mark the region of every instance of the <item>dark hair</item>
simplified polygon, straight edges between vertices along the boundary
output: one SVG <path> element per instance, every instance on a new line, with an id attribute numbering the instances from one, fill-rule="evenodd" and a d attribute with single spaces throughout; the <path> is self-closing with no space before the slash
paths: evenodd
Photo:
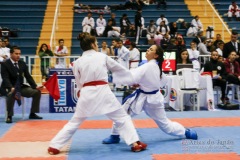
<path id="1" fill-rule="evenodd" d="M 186 48 L 183 48 L 182 50 L 181 48 L 180 55 L 177 60 L 178 61 L 176 62 L 181 64 L 183 60 L 182 57 L 182 53 L 186 51 L 187 51 L 188 55 L 187 60 L 186 58 L 187 65 L 189 63 L 190 65 L 191 62 L 189 58 L 189 54 Z"/>
<path id="2" fill-rule="evenodd" d="M 43 51 L 42 48 L 44 45 L 47 46 L 47 52 L 49 50 L 48 45 L 45 43 L 44 43 L 40 46 L 39 51 L 39 52 Z"/>
<path id="3" fill-rule="evenodd" d="M 236 31 L 232 31 L 232 35 L 238 35 L 238 32 Z"/>
<path id="4" fill-rule="evenodd" d="M 136 43 L 135 42 L 131 42 L 130 46 L 131 44 L 133 48 L 136 48 Z"/>
<path id="5" fill-rule="evenodd" d="M 112 41 L 119 42 L 119 39 L 115 39 L 117 38 L 113 39 L 112 40 Z"/>
<path id="6" fill-rule="evenodd" d="M 16 49 L 20 50 L 21 49 L 17 46 L 12 46 L 10 49 L 10 51 L 11 55 L 14 51 Z"/>
<path id="7" fill-rule="evenodd" d="M 163 53 L 164 55 L 164 52 L 162 48 L 158 45 L 156 45 L 156 54 L 159 56 L 155 59 L 157 60 L 160 71 L 160 78 L 162 75 L 162 64 L 164 60 Z"/>
<path id="8" fill-rule="evenodd" d="M 88 33 L 86 32 L 82 32 L 84 33 L 80 33 L 77 38 L 80 42 L 80 46 L 83 51 L 85 51 L 93 49 L 92 44 L 95 43 L 96 39 L 96 37 L 92 36 Z"/>
<path id="9" fill-rule="evenodd" d="M 59 39 L 58 42 L 59 44 L 62 40 L 64 43 L 64 39 Z"/>

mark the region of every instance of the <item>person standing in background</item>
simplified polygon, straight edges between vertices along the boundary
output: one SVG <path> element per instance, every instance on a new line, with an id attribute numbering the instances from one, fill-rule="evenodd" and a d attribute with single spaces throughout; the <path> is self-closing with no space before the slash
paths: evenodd
<path id="1" fill-rule="evenodd" d="M 63 39 L 59 39 L 59 46 L 56 46 L 54 53 L 55 56 L 61 57 L 68 56 L 68 50 L 66 46 L 64 46 L 64 41 Z M 66 68 L 65 58 L 57 58 L 57 62 L 56 63 L 55 68 Z"/>
<path id="2" fill-rule="evenodd" d="M 139 39 L 141 33 L 142 25 L 142 9 L 138 9 L 135 16 L 135 23 L 136 37 L 135 44 L 138 45 Z"/>
<path id="3" fill-rule="evenodd" d="M 49 49 L 46 43 L 43 43 L 40 48 L 38 52 L 39 58 L 40 56 L 41 64 L 41 69 L 42 79 L 44 79 L 45 80 L 48 76 L 46 71 L 48 70 L 50 65 L 49 66 L 50 59 L 48 58 L 42 58 L 48 56 L 48 57 L 51 56 L 52 58 L 53 54 L 52 51 Z"/>

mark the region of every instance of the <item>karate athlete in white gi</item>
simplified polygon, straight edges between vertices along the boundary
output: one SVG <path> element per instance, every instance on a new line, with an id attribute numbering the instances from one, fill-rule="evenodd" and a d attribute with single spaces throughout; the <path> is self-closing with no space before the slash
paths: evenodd
<path id="1" fill-rule="evenodd" d="M 123 105 L 123 108 L 132 116 L 140 114 L 141 111 L 145 111 L 146 114 L 154 120 L 160 129 L 166 133 L 174 136 L 178 136 L 182 138 L 195 139 L 195 141 L 198 137 L 197 134 L 194 130 L 185 128 L 180 124 L 176 122 L 173 122 L 167 118 L 164 108 L 164 98 L 162 94 L 161 94 L 159 90 L 162 82 L 161 81 L 163 56 L 163 51 L 160 47 L 156 45 L 152 45 L 146 52 L 146 57 L 149 62 L 135 69 L 131 70 L 131 75 L 121 75 L 121 77 L 113 73 L 113 80 L 116 83 L 124 82 L 130 85 L 137 84 L 140 86 L 134 93 L 130 95 Z M 112 132 L 110 137 L 104 139 L 103 142 L 105 144 L 119 143 L 120 139 L 116 124 L 113 124 Z"/>
<path id="2" fill-rule="evenodd" d="M 51 141 L 48 150 L 48 154 L 58 154 L 63 146 L 66 145 L 73 135 L 78 129 L 80 124 L 89 117 L 99 115 L 105 115 L 114 122 L 119 133 L 123 138 L 128 145 L 132 145 L 131 150 L 135 152 L 138 152 L 146 149 L 147 145 L 139 141 L 139 138 L 129 115 L 125 111 L 115 96 L 112 92 L 107 82 L 108 78 L 107 72 L 109 70 L 117 75 L 126 74 L 127 70 L 114 60 L 106 55 L 102 53 L 98 52 L 98 47 L 96 37 L 92 36 L 88 33 L 80 33 L 79 37 L 81 49 L 84 51 L 81 57 L 77 59 L 74 63 L 73 67 L 73 71 L 76 81 L 77 86 L 80 91 L 80 96 L 77 103 L 76 110 L 73 116 L 69 121 L 62 129 Z"/>

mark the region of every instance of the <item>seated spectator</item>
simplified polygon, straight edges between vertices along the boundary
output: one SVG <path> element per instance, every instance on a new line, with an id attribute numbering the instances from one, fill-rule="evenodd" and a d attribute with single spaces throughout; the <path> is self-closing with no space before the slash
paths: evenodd
<path id="1" fill-rule="evenodd" d="M 99 48 L 99 52 L 103 53 L 109 56 L 112 56 L 110 54 L 110 50 L 107 45 L 107 42 L 105 41 L 103 41 L 101 45 L 101 48 Z"/>
<path id="2" fill-rule="evenodd" d="M 140 51 L 136 48 L 136 44 L 133 42 L 132 41 L 129 47 L 129 57 L 130 65 L 129 67 L 130 69 L 137 68 L 139 64 L 140 56 Z"/>
<path id="3" fill-rule="evenodd" d="M 197 47 L 200 55 L 209 55 L 212 53 L 208 50 L 207 46 L 209 42 L 210 41 L 207 41 L 206 37 L 203 37 L 202 40 L 203 41 L 199 43 Z M 201 63 L 203 64 L 210 58 L 207 57 L 201 57 Z"/>
<path id="4" fill-rule="evenodd" d="M 68 56 L 68 50 L 66 46 L 64 46 L 64 41 L 63 39 L 59 39 L 59 46 L 56 46 L 54 53 L 55 56 L 61 57 Z M 55 68 L 66 68 L 65 58 L 57 58 L 57 59 L 56 63 Z"/>
<path id="5" fill-rule="evenodd" d="M 87 17 L 84 18 L 82 22 L 83 30 L 83 32 L 86 32 L 91 33 L 91 29 L 95 28 L 94 27 L 94 19 L 92 17 L 92 13 L 90 12 L 89 11 Z"/>
<path id="6" fill-rule="evenodd" d="M 224 56 L 220 56 L 219 54 L 218 61 L 224 63 L 225 61 L 223 57 Z"/>
<path id="7" fill-rule="evenodd" d="M 1 38 L 0 40 L 0 62 L 2 62 L 10 58 L 10 49 L 6 47 L 5 48 L 5 44 L 2 40 Z"/>
<path id="8" fill-rule="evenodd" d="M 162 48 L 165 49 L 167 48 L 170 43 L 171 37 L 168 33 L 164 35 L 163 38 L 160 43 Z"/>
<path id="9" fill-rule="evenodd" d="M 222 87 L 221 88 L 221 99 L 222 103 L 226 104 L 229 100 L 227 96 L 225 95 L 226 89 L 226 77 L 227 73 L 226 72 L 225 65 L 221 62 L 218 60 L 219 56 L 217 52 L 218 51 L 213 51 L 212 53 L 211 51 L 211 56 L 210 61 L 206 62 L 204 65 L 204 72 L 211 72 L 212 74 L 213 87 L 216 86 Z"/>
<path id="10" fill-rule="evenodd" d="M 233 84 L 240 85 L 240 68 L 239 63 L 235 60 L 237 55 L 235 51 L 232 51 L 229 55 L 227 59 L 224 61 L 226 62 L 224 62 L 227 74 L 228 74 L 226 79 L 227 79 L 228 82 Z"/>
<path id="11" fill-rule="evenodd" d="M 121 30 L 120 34 L 123 36 L 129 36 L 129 32 L 130 34 L 134 29 L 134 25 L 132 24 L 131 23 L 127 16 L 127 14 L 123 14 L 120 20 L 120 26 Z"/>
<path id="12" fill-rule="evenodd" d="M 223 42 L 224 44 L 224 41 L 222 39 L 221 34 L 217 34 L 216 37 L 216 39 L 213 44 L 217 49 L 218 45 L 217 47 L 218 42 Z"/>
<path id="13" fill-rule="evenodd" d="M 206 43 L 207 50 L 211 52 L 216 50 L 216 48 L 213 44 L 213 40 L 211 39 L 207 39 L 206 41 L 207 45 Z"/>
<path id="14" fill-rule="evenodd" d="M 178 30 L 177 23 L 175 22 L 174 22 L 170 23 L 169 27 L 170 25 L 169 29 L 169 33 L 172 38 L 176 38 L 178 34 Z"/>
<path id="15" fill-rule="evenodd" d="M 198 15 L 197 14 L 191 22 L 191 25 L 196 28 L 197 31 L 203 31 L 203 26 L 200 20 Z"/>
<path id="16" fill-rule="evenodd" d="M 170 29 L 169 28 L 165 23 L 165 21 L 161 21 L 160 26 L 157 27 L 157 34 L 160 34 L 164 36 L 167 32 L 169 35 Z"/>
<path id="17" fill-rule="evenodd" d="M 154 25 L 154 20 L 150 20 L 149 26 L 147 28 L 147 35 L 146 35 L 148 42 L 148 44 L 154 44 L 154 37 L 155 37 L 157 32 L 157 28 L 155 24 Z"/>
<path id="18" fill-rule="evenodd" d="M 4 37 L 3 42 L 4 42 L 6 47 L 9 48 L 11 48 L 10 41 L 9 43 L 9 38 L 8 37 Z"/>
<path id="19" fill-rule="evenodd" d="M 178 59 L 177 57 L 177 63 L 180 64 L 191 64 L 192 63 L 189 58 L 189 55 L 187 49 L 183 49 L 180 51 L 180 55 Z"/>
<path id="20" fill-rule="evenodd" d="M 116 39 L 113 39 L 112 42 L 112 44 L 110 48 L 110 52 L 111 56 L 118 56 L 118 41 L 120 40 Z"/>
<path id="21" fill-rule="evenodd" d="M 163 21 L 165 21 L 165 25 L 169 25 L 167 24 L 169 23 L 167 17 L 166 19 L 164 14 L 162 14 L 161 13 L 160 18 L 157 19 L 156 24 L 158 26 L 160 26 L 160 23 Z"/>
<path id="22" fill-rule="evenodd" d="M 102 36 L 106 26 L 106 21 L 103 17 L 103 14 L 99 14 L 99 17 L 96 22 L 96 29 L 97 35 L 101 37 Z"/>
<path id="23" fill-rule="evenodd" d="M 223 54 L 224 42 L 218 42 L 216 51 L 217 51 L 219 56 L 223 56 Z"/>
<path id="24" fill-rule="evenodd" d="M 228 15 L 228 20 L 231 21 L 233 16 L 237 17 L 236 18 L 236 20 L 240 21 L 240 11 L 238 6 L 234 0 L 230 6 L 229 4 Z"/>
<path id="25" fill-rule="evenodd" d="M 182 36 L 183 35 L 178 34 L 175 42 L 176 44 L 177 53 L 176 58 L 179 58 L 179 56 L 182 50 L 186 48 L 185 42 Z"/>
<path id="26" fill-rule="evenodd" d="M 160 8 L 162 4 L 164 10 L 168 9 L 167 8 L 167 5 L 166 0 L 157 0 L 157 9 L 161 9 Z"/>
<path id="27" fill-rule="evenodd" d="M 48 70 L 50 65 L 49 64 L 49 58 L 42 58 L 47 56 L 50 57 L 48 56 L 53 56 L 53 55 L 52 51 L 48 48 L 47 44 L 43 43 L 40 48 L 38 52 L 39 58 L 40 56 L 41 65 L 41 69 L 42 79 L 44 79 L 44 80 L 48 77 L 47 70 Z"/>
<path id="28" fill-rule="evenodd" d="M 112 36 L 116 37 L 119 37 L 120 35 L 120 34 L 119 30 L 112 26 L 112 21 L 113 20 L 109 19 L 106 27 L 105 28 L 104 33 L 103 31 L 103 36 L 106 37 L 114 37 Z"/>
<path id="29" fill-rule="evenodd" d="M 190 44 L 190 49 L 187 49 L 189 55 L 189 59 L 192 61 L 193 67 L 193 68 L 199 71 L 200 71 L 200 64 L 198 60 L 199 56 L 199 51 L 197 49 L 197 45 L 193 40 Z"/>
<path id="30" fill-rule="evenodd" d="M 119 32 L 120 34 L 121 28 L 116 25 L 116 21 L 115 17 L 116 19 L 116 14 L 115 13 L 111 13 L 111 18 L 108 20 L 112 20 L 112 26 L 114 29 L 115 30 Z"/>
<path id="31" fill-rule="evenodd" d="M 166 50 L 176 50 L 178 49 L 176 45 L 176 39 L 171 38 L 170 41 L 170 42 L 167 47 Z M 176 56 L 178 55 L 178 51 L 177 50 Z"/>
<path id="32" fill-rule="evenodd" d="M 196 43 L 197 46 L 200 42 L 203 42 L 203 31 L 201 31 L 197 33 L 197 35 L 192 41 Z"/>

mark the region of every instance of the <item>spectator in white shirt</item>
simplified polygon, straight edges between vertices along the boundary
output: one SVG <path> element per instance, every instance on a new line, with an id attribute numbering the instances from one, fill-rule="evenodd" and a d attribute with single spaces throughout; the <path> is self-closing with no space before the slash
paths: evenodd
<path id="1" fill-rule="evenodd" d="M 59 57 L 68 56 L 68 50 L 66 46 L 64 46 L 64 41 L 63 39 L 59 39 L 59 46 L 56 46 L 54 53 L 54 55 Z M 56 63 L 55 68 L 66 68 L 65 58 L 58 58 Z"/>
<path id="2" fill-rule="evenodd" d="M 231 21 L 233 16 L 237 17 L 236 18 L 236 20 L 240 20 L 240 11 L 238 6 L 234 0 L 230 6 L 229 4 L 228 15 L 228 20 Z"/>
<path id="3" fill-rule="evenodd" d="M 156 25 L 159 26 L 161 25 L 159 24 L 163 21 L 165 21 L 165 25 L 168 25 L 169 21 L 168 23 L 167 17 L 166 19 L 164 14 L 163 14 L 159 17 L 161 18 L 158 18 L 157 22 L 156 20 Z"/>
<path id="4" fill-rule="evenodd" d="M 138 49 L 136 48 L 136 44 L 133 42 L 132 41 L 129 47 L 129 55 L 130 67 L 129 67 L 130 69 L 137 68 L 139 63 L 140 57 L 140 53 Z"/>
<path id="5" fill-rule="evenodd" d="M 87 17 L 84 18 L 82 22 L 83 30 L 83 32 L 86 32 L 91 33 L 91 29 L 94 28 L 94 19 L 92 17 L 92 13 L 90 12 L 89 11 Z"/>
<path id="6" fill-rule="evenodd" d="M 191 25 L 196 28 L 197 31 L 203 31 L 203 26 L 200 20 L 198 15 L 197 14 L 191 22 Z"/>
<path id="7" fill-rule="evenodd" d="M 106 21 L 103 17 L 103 14 L 100 14 L 99 17 L 96 22 L 96 31 L 98 36 L 102 36 L 106 26 Z"/>
<path id="8" fill-rule="evenodd" d="M 0 41 L 0 62 L 2 62 L 9 58 L 10 56 L 10 49 L 6 47 L 5 48 L 5 44 L 2 40 L 1 38 Z"/>

